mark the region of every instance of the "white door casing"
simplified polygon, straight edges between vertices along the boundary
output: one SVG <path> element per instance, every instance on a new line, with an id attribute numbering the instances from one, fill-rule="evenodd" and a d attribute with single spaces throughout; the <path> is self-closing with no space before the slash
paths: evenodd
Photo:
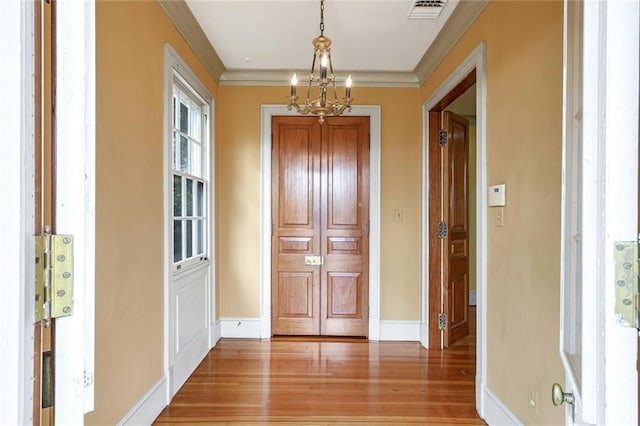
<path id="1" fill-rule="evenodd" d="M 95 2 L 91 1 L 60 1 L 56 3 L 56 113 L 56 165 L 55 169 L 56 195 L 56 233 L 74 235 L 74 304 L 72 316 L 60 318 L 56 321 L 55 374 L 55 424 L 83 424 L 85 413 L 93 410 L 94 394 L 94 345 L 95 234 L 95 89 L 96 81 L 95 58 Z"/>
<path id="2" fill-rule="evenodd" d="M 55 424 L 83 424 L 85 413 L 93 409 L 94 303 L 94 229 L 95 67 L 95 17 L 93 1 L 75 2 L 58 2 L 57 16 L 58 24 L 57 37 L 58 61 L 55 65 L 57 74 L 56 132 L 57 144 L 57 198 L 56 211 L 57 233 L 74 234 L 74 314 L 56 322 Z M 3 276 L 17 284 L 5 287 L 8 294 L 2 300 L 2 346 L 0 367 L 3 379 L 0 407 L 3 422 L 23 424 L 32 423 L 33 405 L 34 242 L 34 107 L 35 103 L 34 80 L 34 4 L 30 2 L 1 2 L 0 15 L 1 54 L 5 61 L 0 72 L 2 95 L 16 102 L 4 102 L 0 108 L 0 120 L 4 132 L 1 163 L 3 172 L 2 186 L 3 202 L 1 211 L 2 235 L 14 249 L 1 253 Z"/>
<path id="3" fill-rule="evenodd" d="M 369 248 L 369 340 L 379 340 L 380 336 L 380 106 L 352 106 L 350 115 L 357 116 L 370 116 L 370 208 L 369 215 L 370 225 Z M 260 338 L 271 338 L 271 228 L 272 224 L 271 211 L 271 116 L 298 115 L 297 111 L 289 111 L 285 105 L 262 105 L 261 136 L 261 231 L 260 287 L 261 289 Z"/>

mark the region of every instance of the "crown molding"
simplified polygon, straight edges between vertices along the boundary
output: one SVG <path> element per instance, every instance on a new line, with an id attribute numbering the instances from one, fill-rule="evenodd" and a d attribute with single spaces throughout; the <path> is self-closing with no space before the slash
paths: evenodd
<path id="1" fill-rule="evenodd" d="M 427 50 L 412 72 L 356 71 L 350 73 L 358 78 L 354 85 L 362 87 L 419 87 L 432 73 L 487 5 L 489 0 L 461 0 L 431 45 Z M 291 77 L 293 70 L 227 70 L 196 19 L 184 0 L 157 0 L 166 14 L 187 43 L 191 47 L 215 80 L 222 85 L 247 85 L 280 86 L 287 84 Z M 344 71 L 336 78 L 339 82 L 345 80 L 341 75 L 349 75 L 349 71 Z M 306 75 L 308 70 L 295 70 L 300 75 Z"/>
<path id="2" fill-rule="evenodd" d="M 218 82 L 225 69 L 224 65 L 188 6 L 184 0 L 157 0 L 159 4 L 175 27 L 202 62 L 213 78 Z"/>
<path id="3" fill-rule="evenodd" d="M 300 77 L 308 75 L 309 70 L 226 70 L 222 75 L 220 79 L 220 85 L 237 85 L 252 86 L 256 85 L 265 86 L 286 86 L 291 79 L 292 75 L 295 71 Z M 336 81 L 339 85 L 343 85 L 348 75 L 354 75 L 354 87 L 419 87 L 419 82 L 415 73 L 411 72 L 384 72 L 362 71 L 342 71 L 336 77 Z"/>
<path id="4" fill-rule="evenodd" d="M 414 69 L 420 85 L 424 83 L 425 81 L 442 61 L 488 4 L 489 0 L 461 0 L 432 43 Z"/>

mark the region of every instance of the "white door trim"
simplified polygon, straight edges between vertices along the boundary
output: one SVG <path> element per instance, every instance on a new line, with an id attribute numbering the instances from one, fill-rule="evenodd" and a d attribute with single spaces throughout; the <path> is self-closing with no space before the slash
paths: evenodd
<path id="1" fill-rule="evenodd" d="M 61 318 L 56 321 L 56 337 L 55 424 L 83 424 L 85 413 L 93 410 L 94 396 L 94 328 L 95 243 L 95 3 L 90 1 L 62 1 L 56 3 L 57 22 L 56 33 L 57 56 L 56 73 L 56 227 L 56 234 L 74 234 L 74 312 L 72 316 Z"/>
<path id="2" fill-rule="evenodd" d="M 0 375 L 2 382 L 0 389 L 0 412 L 3 418 L 0 422 L 8 424 L 32 424 L 33 406 L 34 297 L 34 204 L 34 152 L 35 144 L 34 125 L 35 97 L 34 74 L 34 3 L 26 1 L 16 2 L 0 2 L 0 57 L 4 60 L 0 70 L 0 92 L 4 101 L 0 103 L 0 127 L 4 133 L 0 141 L 0 158 L 2 206 L 0 210 L 0 234 L 3 240 L 0 250 L 0 269 L 2 273 L 2 290 L 3 296 L 0 300 Z"/>
<path id="3" fill-rule="evenodd" d="M 484 398 L 486 387 L 486 368 L 487 363 L 486 342 L 486 288 L 487 278 L 486 269 L 487 211 L 486 188 L 487 181 L 486 158 L 486 45 L 483 41 L 471 53 L 451 74 L 428 99 L 423 105 L 423 169 L 422 178 L 423 182 L 422 205 L 422 251 L 423 255 L 422 264 L 422 315 L 420 339 L 423 346 L 428 347 L 429 320 L 428 322 L 429 303 L 429 213 L 429 111 L 439 102 L 475 68 L 476 72 L 476 126 L 477 131 L 476 144 L 477 153 L 476 172 L 477 216 L 476 214 L 477 238 L 476 262 L 477 268 L 477 333 L 476 378 L 476 408 L 481 417 L 484 417 Z"/>
<path id="4" fill-rule="evenodd" d="M 369 340 L 379 340 L 380 336 L 380 106 L 353 106 L 350 116 L 370 116 L 370 209 L 369 216 L 370 222 L 369 255 Z M 261 144 L 261 257 L 260 285 L 261 287 L 260 338 L 271 338 L 271 207 L 271 121 L 273 116 L 284 115 L 297 115 L 296 111 L 289 111 L 285 105 L 262 105 Z"/>
<path id="5" fill-rule="evenodd" d="M 594 3 L 587 1 L 585 5 L 585 33 L 598 29 L 598 40 L 591 44 L 585 39 L 585 57 L 588 51 L 596 52 L 601 61 L 605 57 L 605 66 L 597 76 L 599 89 L 597 97 L 592 100 L 600 106 L 604 105 L 603 115 L 598 117 L 596 135 L 591 135 L 585 130 L 582 135 L 597 137 L 600 162 L 598 185 L 604 180 L 600 197 L 604 211 L 603 233 L 598 235 L 598 247 L 600 251 L 600 259 L 604 259 L 603 275 L 598 276 L 598 287 L 604 289 L 605 371 L 605 415 L 603 423 L 609 425 L 638 424 L 638 413 L 637 330 L 619 325 L 614 311 L 615 299 L 615 271 L 613 257 L 615 241 L 636 241 L 638 234 L 637 224 L 638 212 L 638 134 L 639 110 L 640 13 L 638 1 L 614 1 Z M 594 15 L 600 25 L 592 29 L 591 8 L 596 8 Z M 592 122 L 585 115 L 584 123 Z"/>

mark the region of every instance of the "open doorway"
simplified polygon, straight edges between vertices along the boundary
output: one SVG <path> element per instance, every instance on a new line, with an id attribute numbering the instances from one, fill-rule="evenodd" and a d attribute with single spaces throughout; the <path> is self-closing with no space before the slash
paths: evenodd
<path id="1" fill-rule="evenodd" d="M 476 348 L 476 409 L 482 417 L 485 410 L 485 402 L 492 402 L 486 388 L 486 236 L 487 232 L 486 159 L 486 45 L 482 42 L 442 83 L 423 104 L 423 183 L 423 316 L 421 343 L 429 349 L 442 349 L 445 345 L 445 333 L 451 322 L 450 317 L 445 325 L 442 316 L 446 304 L 450 308 L 454 303 L 454 323 L 466 323 L 476 326 L 475 344 Z M 456 230 L 445 223 L 441 224 L 443 218 L 452 208 L 451 199 L 445 199 L 442 186 L 444 173 L 450 173 L 442 160 L 440 131 L 446 124 L 444 118 L 455 114 L 467 122 L 469 140 L 458 147 L 458 166 L 466 164 L 466 191 L 453 202 L 459 204 L 464 215 L 456 218 L 458 228 L 461 221 L 467 224 L 461 243 L 456 245 L 446 241 L 446 236 Z M 446 293 L 445 259 L 452 254 L 464 253 L 468 263 L 457 276 L 458 293 L 452 301 Z M 459 174 L 458 179 L 465 180 L 464 174 Z M 470 314 L 477 315 L 475 325 L 473 319 Z"/>
<path id="2" fill-rule="evenodd" d="M 473 68 L 447 93 L 429 109 L 429 185 L 429 292 L 429 318 L 435 320 L 429 322 L 429 347 L 433 349 L 438 348 L 447 348 L 458 340 L 469 335 L 470 242 L 470 203 L 469 164 L 470 124 L 468 119 L 461 115 L 454 113 L 452 109 L 462 112 L 462 103 L 468 97 L 475 97 L 475 93 L 471 89 L 476 84 L 476 72 Z M 468 111 L 475 117 L 475 106 Z"/>

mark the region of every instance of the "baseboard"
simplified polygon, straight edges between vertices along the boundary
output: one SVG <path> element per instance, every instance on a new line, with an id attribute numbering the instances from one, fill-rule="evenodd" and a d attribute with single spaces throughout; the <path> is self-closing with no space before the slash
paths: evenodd
<path id="1" fill-rule="evenodd" d="M 261 338 L 261 322 L 260 318 L 219 318 L 220 328 L 220 336 L 223 338 Z"/>
<path id="2" fill-rule="evenodd" d="M 168 385 L 166 377 L 164 377 L 154 385 L 133 407 L 117 424 L 119 426 L 128 426 L 151 425 L 161 412 L 168 405 L 167 396 L 167 387 Z"/>
<path id="3" fill-rule="evenodd" d="M 476 292 L 475 290 L 471 290 L 470 292 L 469 290 L 469 305 L 473 306 L 477 306 L 477 299 Z"/>
<path id="4" fill-rule="evenodd" d="M 420 321 L 404 321 L 382 320 L 380 322 L 380 341 L 419 341 L 420 327 Z"/>
<path id="5" fill-rule="evenodd" d="M 217 335 L 223 338 L 261 338 L 261 322 L 260 318 L 221 318 L 216 322 L 216 326 L 220 330 Z M 419 341 L 420 325 L 420 321 L 379 321 L 379 340 L 396 341 Z"/>
<path id="6" fill-rule="evenodd" d="M 515 425 L 520 426 L 524 425 L 507 407 L 500 399 L 487 388 L 484 388 L 484 406 L 483 419 L 490 425 Z"/>
<path id="7" fill-rule="evenodd" d="M 213 346 L 215 346 L 222 336 L 221 325 L 221 319 L 217 319 L 214 324 L 214 329 L 215 337 Z"/>

